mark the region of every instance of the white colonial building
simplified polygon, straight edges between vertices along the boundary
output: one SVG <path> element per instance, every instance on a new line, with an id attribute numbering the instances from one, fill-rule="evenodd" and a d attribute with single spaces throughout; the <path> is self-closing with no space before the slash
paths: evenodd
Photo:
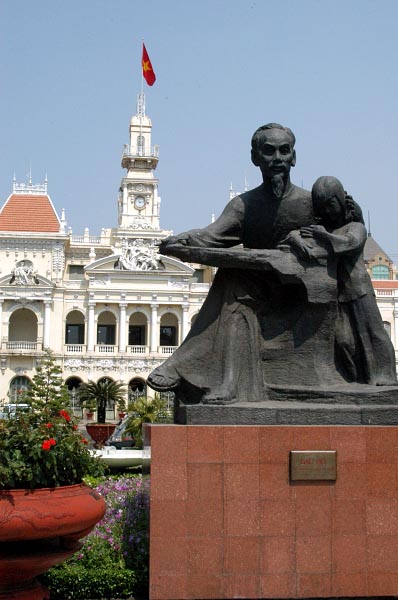
<path id="1" fill-rule="evenodd" d="M 145 382 L 149 372 L 169 356 L 185 337 L 206 296 L 211 278 L 211 269 L 159 256 L 156 244 L 171 233 L 160 228 L 160 198 L 158 194 L 158 181 L 154 175 L 159 157 L 158 147 L 151 144 L 152 123 L 145 113 L 145 97 L 139 94 L 136 114 L 130 122 L 130 143 L 124 147 L 121 166 L 127 171 L 121 182 L 118 200 L 118 227 L 113 229 L 103 229 L 100 236 L 92 237 L 87 228 L 82 236 L 75 236 L 67 229 L 63 210 L 60 218 L 47 191 L 47 181 L 41 185 L 13 183 L 13 190 L 0 212 L 0 404 L 14 401 L 18 394 L 28 385 L 45 348 L 50 348 L 63 370 L 63 375 L 73 396 L 80 382 L 105 378 L 125 383 L 131 394 L 146 392 Z"/>

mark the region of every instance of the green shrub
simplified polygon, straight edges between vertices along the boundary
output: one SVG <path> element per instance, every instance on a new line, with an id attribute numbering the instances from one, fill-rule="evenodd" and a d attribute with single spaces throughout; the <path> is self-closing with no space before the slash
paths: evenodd
<path id="1" fill-rule="evenodd" d="M 44 584 L 50 588 L 51 594 L 51 600 L 73 600 L 110 598 L 129 598 L 133 593 L 136 583 L 136 578 L 133 571 L 114 565 L 98 566 L 94 569 L 87 569 L 84 565 L 69 563 L 64 564 L 53 568 L 45 575 L 41 578 Z"/>

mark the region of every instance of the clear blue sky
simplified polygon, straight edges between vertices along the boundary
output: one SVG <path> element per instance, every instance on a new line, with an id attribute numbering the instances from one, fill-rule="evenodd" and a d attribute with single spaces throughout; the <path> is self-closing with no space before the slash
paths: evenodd
<path id="1" fill-rule="evenodd" d="M 124 173 L 119 163 L 141 83 L 141 43 L 145 41 L 158 80 L 154 86 L 146 89 L 147 113 L 153 121 L 153 143 L 161 146 L 158 170 L 162 226 L 176 232 L 208 224 L 212 213 L 219 214 L 227 200 L 231 180 L 236 190 L 243 190 L 245 175 L 251 188 L 260 183 L 260 173 L 250 164 L 250 138 L 257 126 L 273 120 L 291 127 L 297 136 L 297 166 L 292 172 L 292 181 L 309 189 L 319 175 L 336 175 L 362 206 L 365 216 L 370 210 L 372 235 L 389 254 L 397 255 L 398 171 L 397 47 L 398 1 L 392 0 L 153 0 L 149 2 L 131 0 L 0 0 L 0 199 L 3 203 L 11 191 L 13 174 L 23 182 L 31 165 L 34 182 L 42 182 L 48 173 L 49 192 L 58 211 L 65 207 L 69 226 L 78 234 L 88 225 L 93 234 L 116 224 L 118 187 Z"/>

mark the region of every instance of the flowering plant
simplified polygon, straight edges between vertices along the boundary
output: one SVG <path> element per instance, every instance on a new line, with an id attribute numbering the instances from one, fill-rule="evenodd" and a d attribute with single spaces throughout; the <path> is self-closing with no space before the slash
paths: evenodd
<path id="1" fill-rule="evenodd" d="M 96 482 L 95 489 L 106 498 L 107 507 L 106 514 L 85 539 L 83 546 L 71 559 L 49 571 L 44 582 L 51 590 L 51 598 L 65 600 L 86 597 L 129 597 L 139 590 L 143 591 L 147 588 L 149 572 L 149 478 L 140 476 L 111 476 Z M 102 587 L 105 581 L 108 587 L 118 585 L 111 595 L 107 595 Z M 91 579 L 93 574 L 98 574 L 101 581 Z"/>
<path id="2" fill-rule="evenodd" d="M 101 473 L 102 467 L 99 461 L 91 455 L 87 445 L 87 440 L 80 434 L 76 420 L 67 410 L 68 402 L 68 394 L 60 375 L 60 368 L 56 365 L 51 353 L 47 352 L 33 379 L 31 387 L 26 391 L 20 402 L 28 406 L 29 410 L 18 410 L 7 419 L 0 420 L 0 489 L 23 488 L 36 488 L 55 487 L 80 483 L 85 475 L 97 475 Z"/>

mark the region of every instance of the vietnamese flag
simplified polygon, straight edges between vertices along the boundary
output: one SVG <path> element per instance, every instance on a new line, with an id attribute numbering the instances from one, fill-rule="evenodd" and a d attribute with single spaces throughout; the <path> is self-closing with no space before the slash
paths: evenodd
<path id="1" fill-rule="evenodd" d="M 143 45 L 142 60 L 142 64 L 143 76 L 145 79 L 146 83 L 150 86 L 151 86 L 155 83 L 156 79 L 155 73 L 154 73 L 151 62 L 144 44 Z"/>

